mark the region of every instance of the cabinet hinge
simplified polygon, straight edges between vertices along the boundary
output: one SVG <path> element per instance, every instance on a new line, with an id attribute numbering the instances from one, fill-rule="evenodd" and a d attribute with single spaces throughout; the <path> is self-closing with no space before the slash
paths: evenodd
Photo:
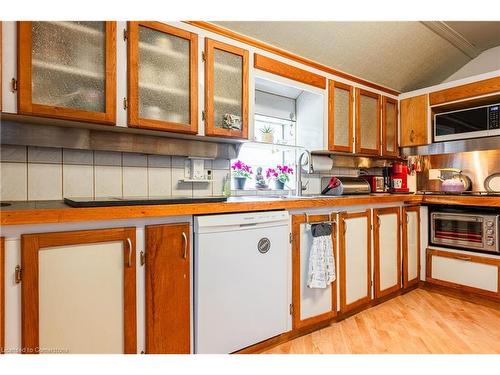
<path id="1" fill-rule="evenodd" d="M 14 78 L 12 78 L 11 81 L 11 92 L 14 92 L 18 90 L 18 83 L 16 79 Z"/>
<path id="2" fill-rule="evenodd" d="M 145 264 L 146 260 L 146 255 L 142 250 L 140 253 L 140 263 L 142 267 Z"/>
<path id="3" fill-rule="evenodd" d="M 206 56 L 204 51 L 202 51 L 202 61 L 206 61 Z"/>
<path id="4" fill-rule="evenodd" d="M 202 113 L 202 121 L 205 121 L 206 117 L 205 110 L 203 110 Z"/>
<path id="5" fill-rule="evenodd" d="M 20 283 L 22 280 L 22 270 L 21 266 L 17 265 L 15 268 L 15 280 L 16 284 Z"/>
<path id="6" fill-rule="evenodd" d="M 291 304 L 290 303 L 289 308 L 290 315 L 293 315 L 293 304 Z"/>
<path id="7" fill-rule="evenodd" d="M 123 39 L 125 42 L 128 38 L 128 33 L 127 29 L 123 29 Z"/>
<path id="8" fill-rule="evenodd" d="M 123 100 L 123 108 L 125 111 L 128 107 L 128 102 L 126 97 L 124 97 Z"/>
<path id="9" fill-rule="evenodd" d="M 293 237 L 291 231 L 289 234 L 289 243 L 293 243 L 292 242 Z"/>

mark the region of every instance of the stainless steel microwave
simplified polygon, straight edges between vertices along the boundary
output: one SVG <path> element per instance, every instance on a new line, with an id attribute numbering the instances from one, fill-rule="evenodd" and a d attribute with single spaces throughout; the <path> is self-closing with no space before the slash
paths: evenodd
<path id="1" fill-rule="evenodd" d="M 434 142 L 472 138 L 500 135 L 500 124 L 499 119 L 500 105 L 500 104 L 488 105 L 466 109 L 439 113 L 434 115 Z"/>

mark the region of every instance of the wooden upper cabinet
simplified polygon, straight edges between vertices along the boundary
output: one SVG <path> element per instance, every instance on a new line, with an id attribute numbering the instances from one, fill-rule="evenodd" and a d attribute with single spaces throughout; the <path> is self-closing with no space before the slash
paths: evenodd
<path id="1" fill-rule="evenodd" d="M 247 50 L 206 38 L 205 43 L 205 135 L 212 136 L 230 137 L 248 139 L 248 104 L 249 58 Z"/>
<path id="2" fill-rule="evenodd" d="M 190 228 L 189 223 L 179 223 L 177 224 L 163 224 L 146 226 L 146 354 L 190 354 L 190 241 Z"/>
<path id="3" fill-rule="evenodd" d="M 466 99 L 498 92 L 500 91 L 500 76 L 487 79 L 453 87 L 430 93 L 429 98 L 430 104 L 432 106 L 454 101 Z"/>
<path id="4" fill-rule="evenodd" d="M 383 96 L 382 99 L 382 155 L 387 156 L 398 156 L 398 101 L 389 97 Z"/>
<path id="5" fill-rule="evenodd" d="M 428 137 L 428 94 L 418 96 L 400 100 L 400 125 L 401 137 L 400 146 L 404 147 L 430 144 Z"/>
<path id="6" fill-rule="evenodd" d="M 37 354 L 46 350 L 61 350 L 70 354 L 102 354 L 137 353 L 136 278 L 135 235 L 137 230 L 133 227 L 21 235 L 21 296 L 22 310 L 21 314 L 22 348 L 26 353 Z"/>
<path id="7" fill-rule="evenodd" d="M 380 115 L 381 104 L 380 95 L 372 92 L 357 88 L 356 93 L 356 153 L 379 155 L 380 151 Z"/>
<path id="8" fill-rule="evenodd" d="M 354 90 L 352 86 L 331 80 L 328 83 L 328 143 L 330 151 L 336 151 L 353 152 L 353 110 Z"/>
<path id="9" fill-rule="evenodd" d="M 24 21 L 18 23 L 18 112 L 24 114 L 108 124 L 114 124 L 116 120 L 116 22 L 83 21 L 67 22 Z"/>
<path id="10" fill-rule="evenodd" d="M 198 128 L 198 36 L 193 33 L 158 22 L 128 22 L 128 126 L 192 134 L 197 134 Z"/>

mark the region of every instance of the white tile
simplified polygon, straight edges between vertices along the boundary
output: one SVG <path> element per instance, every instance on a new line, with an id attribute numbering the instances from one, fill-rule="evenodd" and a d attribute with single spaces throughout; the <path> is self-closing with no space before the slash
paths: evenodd
<path id="1" fill-rule="evenodd" d="M 88 165 L 93 165 L 93 151 L 89 150 L 66 149 L 63 149 L 63 164 Z"/>
<path id="2" fill-rule="evenodd" d="M 148 194 L 148 171 L 146 167 L 123 167 L 123 197 L 146 197 Z"/>
<path id="3" fill-rule="evenodd" d="M 120 152 L 106 151 L 94 151 L 94 163 L 95 165 L 104 166 L 121 166 L 122 164 L 122 155 Z"/>
<path id="4" fill-rule="evenodd" d="M 174 168 L 184 168 L 186 163 L 187 157 L 173 156 L 171 158 L 171 167 Z"/>
<path id="5" fill-rule="evenodd" d="M 172 177 L 170 168 L 158 168 L 148 167 L 148 180 L 149 196 L 170 196 L 172 193 L 172 187 L 171 183 Z"/>
<path id="6" fill-rule="evenodd" d="M 193 192 L 193 186 L 192 188 L 193 183 L 189 182 L 190 183 L 181 182 L 178 180 L 184 179 L 184 169 L 176 168 L 172 168 L 172 196 L 192 196 Z"/>
<path id="7" fill-rule="evenodd" d="M 303 180 L 303 184 L 308 183 L 306 189 L 303 193 L 308 194 L 320 194 L 321 192 L 321 177 L 319 176 L 312 176 L 308 177 L 304 177 Z"/>
<path id="8" fill-rule="evenodd" d="M 227 159 L 217 159 L 213 160 L 213 169 L 218 169 L 229 170 L 230 166 L 230 161 Z"/>
<path id="9" fill-rule="evenodd" d="M 58 163 L 62 163 L 62 149 L 58 148 L 40 147 L 28 146 L 28 162 L 33 163 L 43 163 L 47 164 L 52 163 L 56 164 Z"/>
<path id="10" fill-rule="evenodd" d="M 65 165 L 63 167 L 63 197 L 94 197 L 94 169 L 92 165 Z"/>
<path id="11" fill-rule="evenodd" d="M 95 197 L 122 197 L 122 168 L 118 166 L 103 166 L 97 165 L 94 167 L 95 179 L 95 185 L 94 189 L 95 193 Z"/>
<path id="12" fill-rule="evenodd" d="M 212 196 L 212 183 L 210 182 L 195 182 L 197 183 L 193 183 L 193 196 L 195 197 L 199 197 Z"/>
<path id="13" fill-rule="evenodd" d="M 148 155 L 148 166 L 156 168 L 156 167 L 160 168 L 162 167 L 166 168 L 170 168 L 171 166 L 171 158 L 170 156 L 160 155 Z"/>
<path id="14" fill-rule="evenodd" d="M 28 163 L 28 200 L 58 200 L 62 199 L 62 164 L 48 164 Z"/>
<path id="15" fill-rule="evenodd" d="M 27 163 L 14 163 L 2 162 L 0 165 L 0 201 L 21 200 L 27 200 Z"/>
<path id="16" fill-rule="evenodd" d="M 27 146 L 7 145 L 0 145 L 0 160 L 4 162 L 27 162 Z"/>
<path id="17" fill-rule="evenodd" d="M 135 153 L 123 153 L 123 166 L 126 167 L 147 167 L 148 164 L 147 155 L 143 154 Z"/>
<path id="18" fill-rule="evenodd" d="M 213 174 L 212 191 L 213 195 L 218 196 L 223 194 L 224 186 L 224 184 L 226 177 L 229 173 L 228 171 L 222 170 L 213 170 Z"/>

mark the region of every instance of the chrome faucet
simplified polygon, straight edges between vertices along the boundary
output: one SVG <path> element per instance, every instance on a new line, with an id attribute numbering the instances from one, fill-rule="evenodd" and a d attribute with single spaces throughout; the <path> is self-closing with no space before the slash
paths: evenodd
<path id="1" fill-rule="evenodd" d="M 310 152 L 306 150 L 299 157 L 296 170 L 297 171 L 296 180 L 296 195 L 298 196 L 302 196 L 302 192 L 307 189 L 307 183 L 304 185 L 302 182 L 302 163 L 304 155 L 308 156 L 307 157 L 307 162 L 304 164 L 307 165 L 307 172 L 310 173 L 311 156 Z"/>

